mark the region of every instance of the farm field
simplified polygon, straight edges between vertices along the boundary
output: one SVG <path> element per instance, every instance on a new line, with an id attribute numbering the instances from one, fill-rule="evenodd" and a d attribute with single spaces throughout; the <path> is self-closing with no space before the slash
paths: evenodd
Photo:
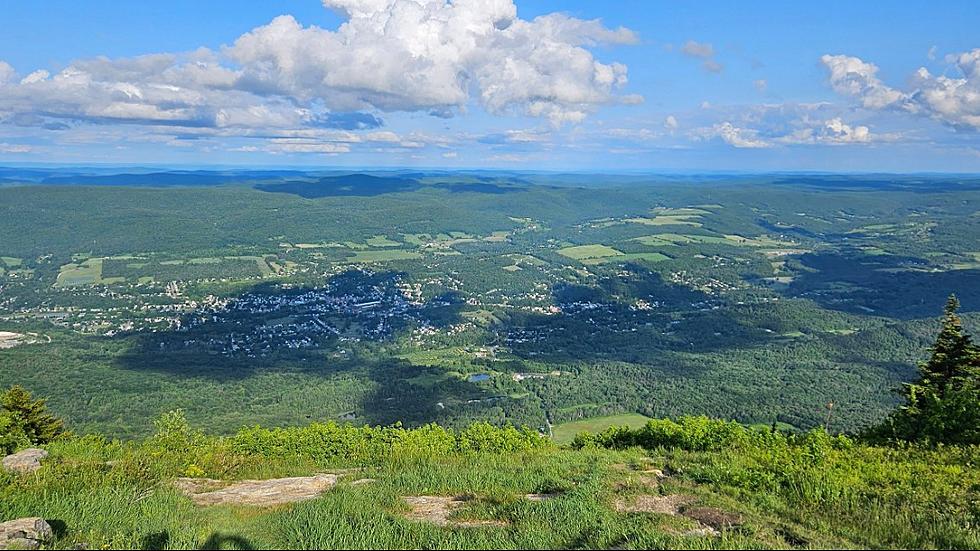
<path id="1" fill-rule="evenodd" d="M 599 433 L 610 427 L 624 426 L 634 429 L 644 426 L 651 418 L 640 414 L 620 414 L 586 419 L 564 423 L 553 427 L 553 439 L 560 444 L 569 444 L 579 433 Z"/>

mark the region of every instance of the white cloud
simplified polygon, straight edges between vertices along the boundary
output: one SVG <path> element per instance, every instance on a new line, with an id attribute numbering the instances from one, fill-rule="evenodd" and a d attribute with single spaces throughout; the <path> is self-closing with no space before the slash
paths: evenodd
<path id="1" fill-rule="evenodd" d="M 515 5 L 509 1 L 448 3 L 443 0 L 364 2 L 326 0 L 324 4 L 346 13 L 350 18 L 336 32 L 302 25 L 286 15 L 239 38 L 225 53 L 244 67 L 242 81 L 258 90 L 306 99 L 317 98 L 333 108 L 343 110 L 375 108 L 385 111 L 428 111 L 448 115 L 465 106 L 472 92 L 492 114 L 513 111 L 548 118 L 556 124 L 581 121 L 593 107 L 614 101 L 613 91 L 626 83 L 626 67 L 618 63 L 602 64 L 583 45 L 632 42 L 636 38 L 628 29 L 608 30 L 596 21 L 584 21 L 553 13 L 530 21 L 517 18 Z"/>
<path id="2" fill-rule="evenodd" d="M 50 77 L 50 73 L 45 70 L 38 70 L 31 73 L 25 77 L 21 80 L 21 84 L 30 84 L 43 81 Z"/>
<path id="3" fill-rule="evenodd" d="M 924 67 L 918 69 L 911 79 L 912 90 L 902 91 L 886 86 L 877 76 L 878 67 L 855 57 L 825 55 L 821 59 L 830 72 L 830 84 L 839 93 L 858 98 L 863 106 L 870 109 L 896 108 L 909 113 L 926 116 L 958 129 L 975 130 L 980 129 L 980 48 L 966 52 L 947 56 L 947 61 L 955 65 L 962 77 L 955 78 L 943 75 L 934 76 Z"/>
<path id="4" fill-rule="evenodd" d="M 15 77 L 16 73 L 12 66 L 5 62 L 0 59 L 0 86 L 3 86 L 7 83 L 12 81 Z"/>
<path id="5" fill-rule="evenodd" d="M 627 128 L 613 128 L 605 131 L 603 134 L 608 137 L 625 140 L 634 141 L 649 141 L 659 138 L 658 134 L 646 128 L 631 129 Z"/>
<path id="6" fill-rule="evenodd" d="M 301 24 L 286 14 L 245 34 L 218 52 L 204 49 L 184 54 L 156 54 L 131 58 L 78 60 L 56 75 L 37 69 L 15 84 L 13 68 L 0 61 L 0 111 L 6 120 L 40 124 L 53 120 L 177 126 L 187 128 L 278 129 L 330 126 L 351 129 L 377 128 L 381 121 L 370 112 L 424 112 L 451 117 L 475 101 L 492 114 L 520 114 L 545 118 L 555 125 L 581 121 L 603 104 L 639 102 L 642 98 L 616 94 L 628 81 L 624 64 L 599 62 L 587 48 L 598 44 L 635 44 L 637 36 L 627 28 L 608 29 L 598 20 L 582 20 L 555 12 L 530 20 L 519 19 L 513 0 L 462 1 L 434 0 L 324 0 L 324 5 L 347 18 L 335 31 Z"/>
<path id="7" fill-rule="evenodd" d="M 271 153 L 316 153 L 329 154 L 348 153 L 350 150 L 349 144 L 327 143 L 304 140 L 288 139 L 272 139 L 265 150 Z"/>
<path id="8" fill-rule="evenodd" d="M 758 132 L 754 130 L 750 129 L 736 127 L 731 123 L 726 121 L 707 129 L 701 129 L 699 135 L 703 138 L 707 138 L 716 137 L 721 139 L 726 143 L 737 148 L 766 148 L 772 145 L 764 140 L 758 138 Z"/>
<path id="9" fill-rule="evenodd" d="M 840 117 L 836 117 L 813 125 L 800 128 L 785 136 L 778 138 L 779 142 L 789 144 L 846 144 L 869 143 L 875 138 L 870 131 L 869 127 L 861 125 L 848 125 Z M 810 121 L 803 121 L 805 125 Z"/>
<path id="10" fill-rule="evenodd" d="M 18 144 L 0 143 L 0 153 L 12 153 L 16 154 L 21 153 L 30 153 L 34 151 L 34 148 L 28 145 Z"/>
<path id="11" fill-rule="evenodd" d="M 877 77 L 878 67 L 872 63 L 867 63 L 856 57 L 841 55 L 823 55 L 820 60 L 830 72 L 829 79 L 832 87 L 838 94 L 853 96 L 860 99 L 864 107 L 878 109 L 894 105 L 904 99 L 904 94 L 886 85 Z"/>
<path id="12" fill-rule="evenodd" d="M 753 84 L 760 93 L 766 93 L 768 86 L 768 82 L 764 79 L 758 79 L 753 82 Z"/>
<path id="13" fill-rule="evenodd" d="M 664 121 L 664 127 L 667 131 L 672 132 L 676 131 L 679 126 L 677 119 L 672 115 L 668 115 Z"/>

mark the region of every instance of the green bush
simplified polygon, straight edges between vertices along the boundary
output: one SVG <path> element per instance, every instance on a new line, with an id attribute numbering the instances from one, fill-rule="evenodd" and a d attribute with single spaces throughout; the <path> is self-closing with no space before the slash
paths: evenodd
<path id="1" fill-rule="evenodd" d="M 457 434 L 453 430 L 436 425 L 428 425 L 414 429 L 406 429 L 397 424 L 387 427 L 355 426 L 329 422 L 313 424 L 303 427 L 276 428 L 250 427 L 241 429 L 231 440 L 235 451 L 246 454 L 277 456 L 301 456 L 320 461 L 367 462 L 387 459 L 397 456 L 415 455 L 428 456 L 445 456 L 455 453 L 500 453 L 529 450 L 552 445 L 549 440 L 526 428 L 496 427 L 487 423 L 475 423 Z"/>
<path id="2" fill-rule="evenodd" d="M 683 417 L 676 421 L 665 419 L 653 419 L 639 429 L 633 430 L 626 427 L 612 427 L 597 434 L 584 433 L 577 436 L 571 445 L 576 448 L 589 447 L 600 447 L 620 449 L 636 446 L 647 448 L 676 448 L 691 451 L 708 451 L 741 446 L 749 440 L 749 430 L 734 421 L 726 421 L 701 417 Z"/>

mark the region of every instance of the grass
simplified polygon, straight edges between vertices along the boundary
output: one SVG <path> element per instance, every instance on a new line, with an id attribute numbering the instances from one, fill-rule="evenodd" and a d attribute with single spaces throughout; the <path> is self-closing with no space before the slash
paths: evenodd
<path id="1" fill-rule="evenodd" d="M 719 236 L 696 234 L 663 233 L 638 237 L 632 240 L 648 246 L 658 247 L 691 244 L 709 244 L 754 247 L 765 247 L 788 246 L 793 244 L 772 239 L 765 236 L 753 237 L 746 237 L 732 234 Z"/>
<path id="2" fill-rule="evenodd" d="M 651 418 L 640 414 L 632 414 L 625 414 L 597 417 L 564 423 L 553 427 L 553 436 L 556 442 L 563 444 L 570 443 L 580 432 L 600 432 L 610 427 L 619 426 L 627 426 L 631 428 L 640 428 Z"/>
<path id="3" fill-rule="evenodd" d="M 618 449 L 549 447 L 521 451 L 430 454 L 423 447 L 361 461 L 236 450 L 227 439 L 199 436 L 120 442 L 87 436 L 47 445 L 51 454 L 40 471 L 27 477 L 0 473 L 0 520 L 32 516 L 46 518 L 56 529 L 51 548 L 129 548 L 178 549 L 218 548 L 345 549 L 516 549 L 613 548 L 636 549 L 837 548 L 975 548 L 979 543 L 977 502 L 980 474 L 973 466 L 976 449 L 951 447 L 938 449 L 873 447 L 814 433 L 797 441 L 765 436 L 766 430 L 754 429 L 759 437 L 702 451 L 686 445 Z M 238 506 L 198 507 L 172 487 L 170 481 L 187 473 L 191 465 L 208 477 L 230 480 L 298 476 L 352 467 L 336 486 L 313 500 L 273 508 Z M 690 532 L 700 525 L 682 514 L 619 511 L 615 503 L 634 503 L 639 497 L 689 495 L 690 507 L 707 508 L 738 516 L 740 526 L 714 536 Z M 407 518 L 406 496 L 469 496 L 449 520 L 489 520 L 498 525 L 472 527 L 442 526 Z M 524 496 L 548 493 L 552 498 L 534 503 Z M 688 435 L 711 441 L 711 428 Z M 373 484 L 351 485 L 358 478 L 374 478 Z M 656 479 L 651 469 L 666 471 L 668 478 Z"/>
<path id="4" fill-rule="evenodd" d="M 378 235 L 370 238 L 366 241 L 369 246 L 374 247 L 398 247 L 402 245 L 400 242 L 394 241 L 383 235 Z"/>
<path id="5" fill-rule="evenodd" d="M 100 258 L 91 258 L 79 263 L 72 263 L 61 266 L 56 282 L 55 286 L 60 287 L 66 287 L 98 284 L 103 282 L 102 277 L 103 260 Z"/>
<path id="6" fill-rule="evenodd" d="M 590 245 L 585 245 L 566 247 L 559 250 L 558 253 L 566 257 L 576 260 L 594 259 L 624 255 L 624 253 L 606 245 L 596 244 Z"/>
<path id="7" fill-rule="evenodd" d="M 11 268 L 17 268 L 21 266 L 23 262 L 22 258 L 10 257 L 4 257 L 0 256 L 0 261 L 8 267 Z"/>
<path id="8" fill-rule="evenodd" d="M 590 265 L 606 264 L 612 262 L 624 262 L 638 260 L 653 262 L 658 262 L 671 259 L 670 257 L 658 252 L 652 252 L 650 253 L 626 253 L 614 256 L 607 257 L 586 259 L 581 261 L 583 264 Z"/>
<path id="9" fill-rule="evenodd" d="M 354 256 L 349 259 L 350 262 L 360 263 L 383 262 L 397 260 L 408 260 L 421 258 L 421 254 L 415 251 L 400 250 L 356 250 Z"/>

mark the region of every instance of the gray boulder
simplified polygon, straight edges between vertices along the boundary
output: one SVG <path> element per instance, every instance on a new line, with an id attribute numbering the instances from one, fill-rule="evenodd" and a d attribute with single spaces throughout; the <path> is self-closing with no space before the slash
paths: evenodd
<path id="1" fill-rule="evenodd" d="M 42 449 L 36 448 L 30 448 L 7 456 L 2 459 L 2 467 L 8 471 L 18 473 L 33 473 L 41 467 L 41 460 L 48 456 L 48 452 Z"/>
<path id="2" fill-rule="evenodd" d="M 52 528 L 44 519 L 36 517 L 30 517 L 0 523 L 0 549 L 37 549 L 43 544 L 50 542 L 53 536 Z"/>

